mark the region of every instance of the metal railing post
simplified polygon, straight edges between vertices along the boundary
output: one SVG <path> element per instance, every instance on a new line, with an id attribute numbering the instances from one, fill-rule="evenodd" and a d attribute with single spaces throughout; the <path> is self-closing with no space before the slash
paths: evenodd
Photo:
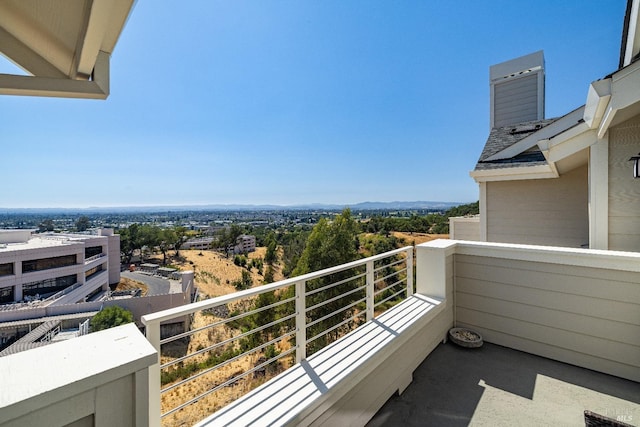
<path id="1" fill-rule="evenodd" d="M 153 427 L 159 427 L 161 420 L 161 409 L 160 402 L 161 398 L 160 393 L 161 386 L 160 357 L 160 322 L 150 322 L 147 324 L 142 320 L 146 327 L 146 338 L 157 351 L 157 362 L 149 367 L 149 373 L 148 377 L 149 387 L 149 425 Z"/>
<path id="2" fill-rule="evenodd" d="M 366 264 L 366 321 L 372 320 L 374 316 L 374 293 L 375 289 L 374 284 L 374 262 L 369 260 Z"/>
<path id="3" fill-rule="evenodd" d="M 306 358 L 306 281 L 302 280 L 295 283 L 296 301 L 295 299 L 296 315 L 295 320 L 296 326 L 296 363 L 299 363 Z"/>
<path id="4" fill-rule="evenodd" d="M 414 286 L 413 281 L 414 283 L 413 270 L 413 248 L 409 248 L 406 253 L 407 283 L 407 298 L 414 294 Z"/>

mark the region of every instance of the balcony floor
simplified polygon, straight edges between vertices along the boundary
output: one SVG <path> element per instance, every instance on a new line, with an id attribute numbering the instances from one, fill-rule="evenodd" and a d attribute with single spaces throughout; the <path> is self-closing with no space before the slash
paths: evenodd
<path id="1" fill-rule="evenodd" d="M 584 425 L 583 411 L 587 409 L 593 412 L 634 425 L 640 425 L 640 384 L 635 382 L 581 368 L 500 346 L 486 343 L 480 349 L 466 349 L 449 342 L 439 345 L 415 371 L 412 384 L 399 396 L 394 394 L 367 425 L 371 427 L 398 425 L 405 427 L 413 426 L 520 425 Z"/>

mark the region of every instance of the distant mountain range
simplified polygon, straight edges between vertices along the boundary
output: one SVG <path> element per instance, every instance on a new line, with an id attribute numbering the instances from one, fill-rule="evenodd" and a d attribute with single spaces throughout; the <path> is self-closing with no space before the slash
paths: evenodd
<path id="1" fill-rule="evenodd" d="M 354 210 L 400 210 L 423 209 L 448 209 L 466 202 L 411 201 L 375 202 L 368 201 L 354 204 L 323 204 L 319 203 L 294 205 L 279 205 L 225 204 L 195 205 L 167 206 L 132 206 L 110 207 L 68 208 L 0 208 L 0 214 L 5 213 L 20 214 L 18 213 L 33 214 L 72 213 L 111 213 L 144 212 L 154 213 L 159 212 L 200 211 L 265 211 L 274 210 L 278 211 L 285 210 L 336 210 L 348 207 Z"/>

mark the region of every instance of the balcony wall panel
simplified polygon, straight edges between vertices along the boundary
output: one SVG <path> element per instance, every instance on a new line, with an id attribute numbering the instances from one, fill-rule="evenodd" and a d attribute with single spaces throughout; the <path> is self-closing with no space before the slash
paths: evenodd
<path id="1" fill-rule="evenodd" d="M 529 322 L 537 325 L 555 327 L 561 324 L 564 330 L 593 337 L 620 342 L 624 342 L 630 336 L 640 337 L 640 325 L 636 325 L 600 318 L 597 322 L 593 322 L 587 308 L 587 313 L 582 315 L 556 309 L 552 309 L 523 303 L 512 302 L 507 300 L 469 294 L 459 293 L 457 297 L 457 307 L 469 311 L 485 313 L 500 313 L 500 317 Z"/>
<path id="2" fill-rule="evenodd" d="M 640 380 L 640 272 L 600 266 L 616 266 L 615 254 L 605 262 L 595 262 L 596 266 L 590 268 L 592 253 L 577 251 L 574 262 L 566 263 L 559 260 L 560 254 L 554 255 L 553 247 L 548 249 L 548 255 L 536 247 L 531 250 L 537 254 L 530 259 L 548 258 L 548 262 L 528 261 L 521 247 L 510 251 L 507 246 L 496 250 L 505 252 L 503 258 L 494 253 L 490 256 L 472 255 L 467 252 L 482 253 L 482 247 L 477 247 L 455 254 L 456 324 L 479 330 L 487 341 L 634 380 Z"/>
<path id="3" fill-rule="evenodd" d="M 474 280 L 491 279 L 490 282 L 522 286 L 568 294 L 588 296 L 596 298 L 640 304 L 640 286 L 638 286 L 640 276 L 638 272 L 600 268 L 536 262 L 506 258 L 492 258 L 457 254 L 456 259 L 456 280 L 467 278 Z"/>
<path id="4" fill-rule="evenodd" d="M 599 319 L 609 319 L 614 321 L 633 324 L 638 316 L 636 310 L 640 310 L 637 304 L 612 300 L 608 300 L 585 296 L 509 284 L 484 280 L 476 280 L 468 278 L 459 278 L 456 282 L 458 286 L 457 297 L 470 296 L 485 296 L 501 303 L 515 302 L 562 312 L 574 313 Z M 471 307 L 476 304 L 477 300 L 471 300 L 466 303 Z"/>

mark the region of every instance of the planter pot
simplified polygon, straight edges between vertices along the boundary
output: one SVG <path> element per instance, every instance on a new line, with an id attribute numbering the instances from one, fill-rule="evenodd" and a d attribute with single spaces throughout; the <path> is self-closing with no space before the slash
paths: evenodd
<path id="1" fill-rule="evenodd" d="M 449 336 L 452 341 L 458 345 L 468 348 L 474 348 L 481 347 L 483 343 L 482 337 L 479 333 L 469 329 L 465 328 L 453 328 L 449 330 Z"/>

